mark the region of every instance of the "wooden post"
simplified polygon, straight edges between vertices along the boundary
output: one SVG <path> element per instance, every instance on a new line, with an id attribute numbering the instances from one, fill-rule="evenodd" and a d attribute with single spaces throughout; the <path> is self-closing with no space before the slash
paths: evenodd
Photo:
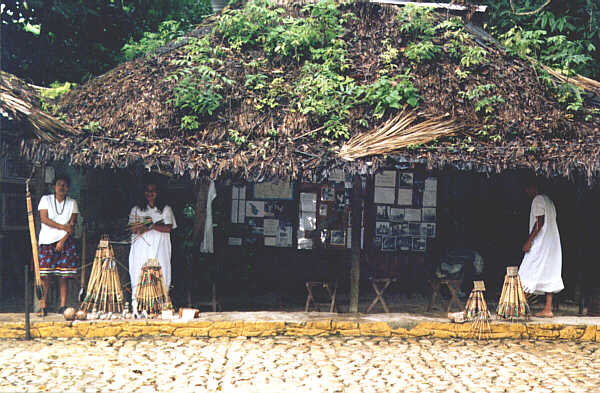
<path id="1" fill-rule="evenodd" d="M 352 187 L 352 192 L 351 209 L 352 213 L 351 232 L 351 256 L 350 287 L 350 295 L 349 312 L 354 313 L 358 313 L 359 293 L 360 271 L 361 241 L 361 232 L 362 210 L 361 202 L 362 196 L 362 181 L 360 176 L 357 174 L 353 176 Z"/>

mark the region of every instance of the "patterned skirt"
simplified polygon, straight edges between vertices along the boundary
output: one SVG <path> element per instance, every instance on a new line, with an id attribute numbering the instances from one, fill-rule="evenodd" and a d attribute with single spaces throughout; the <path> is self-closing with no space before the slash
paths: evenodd
<path id="1" fill-rule="evenodd" d="M 79 261 L 79 254 L 77 250 L 76 245 L 73 239 L 70 236 L 66 241 L 64 245 L 63 251 L 56 251 L 56 243 L 39 245 L 39 253 L 40 275 L 44 277 L 52 276 L 56 276 L 68 278 L 72 278 L 76 275 L 77 269 L 77 265 Z"/>

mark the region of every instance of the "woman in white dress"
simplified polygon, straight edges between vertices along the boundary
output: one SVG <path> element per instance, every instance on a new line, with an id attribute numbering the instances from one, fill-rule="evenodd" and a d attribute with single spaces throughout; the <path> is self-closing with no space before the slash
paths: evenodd
<path id="1" fill-rule="evenodd" d="M 144 186 L 144 196 L 140 200 L 137 205 L 132 208 L 129 217 L 129 223 L 133 225 L 132 243 L 129 256 L 129 268 L 132 291 L 132 299 L 135 295 L 142 268 L 149 258 L 156 258 L 161 267 L 167 291 L 170 287 L 171 277 L 171 249 L 170 232 L 177 227 L 172 208 L 162 202 L 156 183 L 149 183 Z M 151 222 L 151 225 L 143 225 L 142 222 Z"/>
<path id="2" fill-rule="evenodd" d="M 552 301 L 553 293 L 559 293 L 564 287 L 561 276 L 562 264 L 562 253 L 559 233 L 556 218 L 556 210 L 554 204 L 550 198 L 541 192 L 538 184 L 532 184 L 527 186 L 525 190 L 528 195 L 533 198 L 530 215 L 529 236 L 522 248 L 525 255 L 519 269 L 519 274 L 524 290 L 527 294 L 546 294 L 546 303 L 543 310 L 535 316 L 541 317 L 553 317 L 552 308 Z"/>

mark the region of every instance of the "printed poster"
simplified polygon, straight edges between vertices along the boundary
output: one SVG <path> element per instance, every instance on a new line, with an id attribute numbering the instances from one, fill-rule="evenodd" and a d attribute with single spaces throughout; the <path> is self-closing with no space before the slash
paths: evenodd
<path id="1" fill-rule="evenodd" d="M 375 187 L 375 191 L 374 200 L 375 203 L 388 204 L 394 204 L 395 198 L 395 188 Z"/>
<path id="2" fill-rule="evenodd" d="M 399 190 L 398 188 L 398 200 L 397 204 L 400 205 L 411 206 L 413 203 L 413 190 L 411 189 L 404 189 L 400 188 Z"/>
<path id="3" fill-rule="evenodd" d="M 375 186 L 378 187 L 388 187 L 395 188 L 396 184 L 396 171 L 394 170 L 385 170 L 375 175 Z"/>

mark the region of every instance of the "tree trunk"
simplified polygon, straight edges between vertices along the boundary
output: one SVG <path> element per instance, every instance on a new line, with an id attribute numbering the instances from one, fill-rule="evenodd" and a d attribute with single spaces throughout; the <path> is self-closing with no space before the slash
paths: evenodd
<path id="1" fill-rule="evenodd" d="M 350 287 L 350 295 L 349 312 L 354 313 L 358 312 L 359 291 L 360 271 L 361 241 L 361 232 L 362 210 L 361 202 L 362 190 L 362 183 L 359 175 L 354 175 L 352 183 L 352 190 L 351 209 L 352 213 L 351 230 L 351 256 Z"/>

